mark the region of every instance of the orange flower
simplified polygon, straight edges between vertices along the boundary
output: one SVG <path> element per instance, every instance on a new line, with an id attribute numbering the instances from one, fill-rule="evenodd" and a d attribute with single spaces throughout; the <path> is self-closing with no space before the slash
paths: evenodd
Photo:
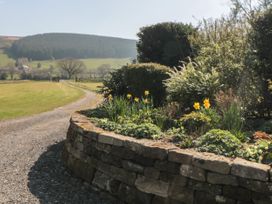
<path id="1" fill-rule="evenodd" d="M 211 105 L 209 100 L 207 97 L 203 102 L 203 104 L 205 108 L 205 109 L 209 109 Z"/>

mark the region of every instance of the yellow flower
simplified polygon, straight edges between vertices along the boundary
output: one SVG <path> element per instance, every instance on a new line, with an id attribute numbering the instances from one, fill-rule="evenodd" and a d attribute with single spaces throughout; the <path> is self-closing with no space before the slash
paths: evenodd
<path id="1" fill-rule="evenodd" d="M 200 103 L 196 102 L 195 102 L 193 106 L 196 110 L 199 110 L 200 108 Z"/>
<path id="2" fill-rule="evenodd" d="M 131 99 L 132 95 L 131 94 L 127 94 L 127 99 Z"/>
<path id="3" fill-rule="evenodd" d="M 139 98 L 135 97 L 134 100 L 137 104 L 139 102 Z"/>
<path id="4" fill-rule="evenodd" d="M 145 96 L 147 96 L 151 93 L 147 90 L 145 90 L 144 93 Z"/>
<path id="5" fill-rule="evenodd" d="M 205 108 L 205 109 L 209 109 L 211 105 L 209 99 L 206 98 L 203 102 L 203 104 Z"/>
<path id="6" fill-rule="evenodd" d="M 144 99 L 143 101 L 146 105 L 147 104 L 149 103 L 148 99 Z"/>
<path id="7" fill-rule="evenodd" d="M 108 94 L 108 99 L 109 101 L 113 100 L 113 98 L 111 94 L 109 96 Z"/>

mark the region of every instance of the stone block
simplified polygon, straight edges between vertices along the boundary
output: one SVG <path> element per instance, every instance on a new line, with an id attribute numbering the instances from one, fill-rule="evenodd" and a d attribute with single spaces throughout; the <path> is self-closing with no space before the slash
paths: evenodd
<path id="1" fill-rule="evenodd" d="M 201 182 L 189 179 L 187 187 L 190 189 L 197 190 L 195 191 L 200 191 L 211 194 L 216 195 L 222 195 L 223 189 L 222 191 L 222 186 L 220 185 L 215 185 L 203 182 Z"/>
<path id="2" fill-rule="evenodd" d="M 122 167 L 130 171 L 132 171 L 138 173 L 143 173 L 144 171 L 144 167 L 135 163 L 131 162 L 132 161 L 123 160 L 122 163 Z"/>
<path id="3" fill-rule="evenodd" d="M 219 195 L 213 196 L 215 195 L 208 194 L 204 192 L 197 191 L 195 194 L 195 204 L 226 204 L 236 204 L 236 201 L 231 199 L 229 199 L 223 196 Z"/>
<path id="4" fill-rule="evenodd" d="M 119 198 L 127 203 L 132 204 L 149 204 L 151 203 L 152 195 L 150 194 L 144 193 L 138 190 L 134 187 L 123 184 L 121 184 L 119 188 L 118 195 Z"/>
<path id="5" fill-rule="evenodd" d="M 267 165 L 257 163 L 248 161 L 243 159 L 237 158 L 236 158 L 233 163 L 231 171 L 231 174 L 237 176 L 244 178 L 247 178 L 262 181 L 268 181 L 269 179 L 269 171 L 271 167 Z"/>
<path id="6" fill-rule="evenodd" d="M 105 174 L 106 174 L 111 177 L 124 183 L 129 185 L 133 185 L 136 179 L 136 174 L 114 166 L 106 164 L 102 162 L 99 162 L 97 168 L 97 169 Z"/>
<path id="7" fill-rule="evenodd" d="M 123 141 L 124 143 L 125 137 L 123 136 L 119 136 L 113 133 L 109 132 L 103 132 L 98 135 L 98 142 L 101 143 L 110 145 L 119 146 L 119 147 L 123 146 Z"/>
<path id="8" fill-rule="evenodd" d="M 138 176 L 135 182 L 135 185 L 137 189 L 141 191 L 149 194 L 153 194 L 164 198 L 168 197 L 169 183 L 164 182 L 159 180 L 156 180 L 144 177 L 145 176 Z"/>
<path id="9" fill-rule="evenodd" d="M 174 162 L 182 164 L 191 164 L 194 152 L 189 150 L 175 149 L 171 150 L 170 149 L 168 155 L 168 159 L 170 162 Z"/>
<path id="10" fill-rule="evenodd" d="M 188 165 L 181 165 L 180 170 L 180 174 L 186 177 L 188 177 L 195 180 L 201 181 L 205 181 L 206 179 L 205 175 L 205 171 L 202 169 L 194 166 Z"/>
<path id="11" fill-rule="evenodd" d="M 217 173 L 208 172 L 207 177 L 207 182 L 213 184 L 220 184 L 225 185 L 238 186 L 238 181 L 236 177 L 232 175 L 217 174 Z"/>
<path id="12" fill-rule="evenodd" d="M 266 194 L 272 195 L 272 183 L 270 182 L 263 182 L 254 180 L 239 178 L 238 177 L 238 181 L 239 185 L 252 191 L 261 193 Z"/>
<path id="13" fill-rule="evenodd" d="M 251 200 L 251 192 L 248 190 L 243 188 L 230 186 L 224 186 L 223 189 L 223 195 L 232 199 L 238 200 L 241 201 L 250 202 Z"/>
<path id="14" fill-rule="evenodd" d="M 161 171 L 169 172 L 170 173 L 175 174 L 179 174 L 180 164 L 172 162 L 167 161 L 163 161 L 157 160 L 155 163 L 154 167 Z"/>
<path id="15" fill-rule="evenodd" d="M 140 155 L 153 159 L 163 160 L 167 158 L 167 156 L 168 150 L 162 146 L 161 147 L 160 143 L 157 144 L 152 141 L 148 140 L 141 140 L 141 143 L 140 141 L 133 138 L 134 139 L 129 139 L 125 141 L 125 147 L 126 147 Z"/>
<path id="16" fill-rule="evenodd" d="M 144 169 L 144 176 L 151 179 L 155 179 L 155 180 L 159 179 L 160 175 L 160 171 L 152 167 L 148 167 Z"/>
<path id="17" fill-rule="evenodd" d="M 219 173 L 224 174 L 230 174 L 231 164 L 232 163 L 230 159 L 225 157 L 219 156 L 209 153 L 204 153 L 200 154 L 195 154 L 192 160 L 192 165 L 200 168 L 205 169 L 210 171 Z"/>

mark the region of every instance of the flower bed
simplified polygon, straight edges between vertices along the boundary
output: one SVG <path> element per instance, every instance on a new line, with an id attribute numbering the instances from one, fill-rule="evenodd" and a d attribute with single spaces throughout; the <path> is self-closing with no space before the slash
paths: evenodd
<path id="1" fill-rule="evenodd" d="M 271 121 L 264 123 L 255 130 L 248 128 L 242 114 L 240 105 L 234 97 L 229 100 L 221 100 L 222 96 L 218 96 L 218 105 L 221 109 L 212 106 L 210 100 L 206 98 L 202 102 L 195 102 L 193 105 L 194 110 L 180 113 L 177 104 L 168 104 L 159 108 L 153 107 L 152 97 L 147 89 L 141 98 L 133 96 L 127 93 L 127 97 L 114 97 L 109 94 L 107 98 L 97 109 L 89 110 L 84 112 L 96 126 L 108 131 L 137 138 L 143 138 L 162 141 L 172 143 L 178 147 L 183 148 L 193 148 L 197 151 L 214 153 L 220 155 L 234 158 L 239 157 L 252 161 L 268 164 L 272 163 L 272 138 L 270 134 L 272 127 Z M 260 131 L 265 130 L 266 132 Z"/>
<path id="2" fill-rule="evenodd" d="M 63 157 L 69 169 L 77 176 L 83 179 L 97 189 L 104 196 L 106 192 L 109 198 L 118 200 L 118 203 L 138 203 L 145 204 L 172 203 L 199 204 L 228 203 L 245 203 L 249 204 L 262 203 L 267 204 L 272 202 L 271 198 L 272 192 L 272 171 L 270 166 L 247 161 L 239 158 L 229 158 L 208 153 L 201 153 L 191 149 L 184 150 L 177 147 L 173 144 L 160 141 L 145 139 L 138 139 L 120 135 L 95 127 L 88 117 L 80 114 L 75 114 L 71 119 L 64 150 Z"/>

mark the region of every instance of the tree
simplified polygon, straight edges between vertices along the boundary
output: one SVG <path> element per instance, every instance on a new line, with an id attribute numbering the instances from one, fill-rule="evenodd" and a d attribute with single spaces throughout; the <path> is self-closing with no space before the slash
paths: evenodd
<path id="1" fill-rule="evenodd" d="M 139 62 L 154 62 L 158 63 L 172 67 L 179 65 L 180 61 L 184 61 L 188 57 L 193 57 L 193 47 L 192 49 L 189 39 L 189 35 L 195 34 L 196 29 L 191 25 L 180 23 L 167 22 L 165 23 L 161 23 L 141 28 L 138 34 L 139 40 L 137 43 L 138 57 Z"/>
<path id="2" fill-rule="evenodd" d="M 271 117 L 272 109 L 272 95 L 269 88 L 270 84 L 269 83 L 272 78 L 272 31 L 271 33 L 272 25 L 272 8 L 260 14 L 258 18 L 253 22 L 252 27 L 252 32 L 250 36 L 250 40 L 252 48 L 256 57 L 258 61 L 257 66 L 253 67 L 260 78 L 262 83 L 261 82 L 262 90 L 262 101 L 260 109 L 266 114 Z"/>
<path id="3" fill-rule="evenodd" d="M 58 65 L 63 71 L 67 73 L 69 79 L 71 79 L 74 75 L 76 78 L 76 75 L 81 73 L 83 72 L 85 68 L 85 64 L 82 61 L 70 58 L 66 58 L 68 59 L 63 59 L 58 62 Z"/>
<path id="4" fill-rule="evenodd" d="M 16 68 L 14 63 L 11 62 L 7 64 L 7 72 L 9 73 L 11 81 L 12 80 L 14 79 L 14 75 L 18 72 L 17 68 Z"/>

